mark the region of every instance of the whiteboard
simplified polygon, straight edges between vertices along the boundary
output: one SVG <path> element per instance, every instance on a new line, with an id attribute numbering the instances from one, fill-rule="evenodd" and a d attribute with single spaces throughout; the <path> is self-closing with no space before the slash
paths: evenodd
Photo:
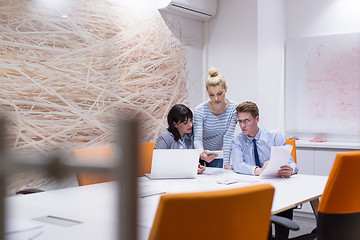
<path id="1" fill-rule="evenodd" d="M 353 33 L 347 34 L 299 38 L 294 38 L 286 40 L 285 55 L 285 130 L 288 135 L 305 135 L 313 137 L 332 135 L 337 135 L 344 139 L 360 139 L 360 33 Z"/>

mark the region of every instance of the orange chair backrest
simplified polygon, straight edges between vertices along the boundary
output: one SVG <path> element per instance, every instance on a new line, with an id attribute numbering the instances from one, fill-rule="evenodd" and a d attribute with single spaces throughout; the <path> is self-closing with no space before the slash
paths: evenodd
<path id="1" fill-rule="evenodd" d="M 139 168 L 138 176 L 144 176 L 145 173 L 149 173 L 151 172 L 152 156 L 154 148 L 155 142 L 141 142 L 143 143 L 139 143 L 139 149 L 138 153 L 139 165 L 138 170 Z"/>
<path id="2" fill-rule="evenodd" d="M 76 160 L 80 162 L 95 163 L 99 161 L 110 163 L 112 161 L 114 161 L 114 154 L 113 150 L 111 146 L 101 146 L 103 147 L 86 148 L 74 150 L 73 153 L 75 156 Z M 107 174 L 90 173 L 80 172 L 77 175 L 78 182 L 80 186 L 99 183 L 115 180 L 113 179 L 115 178 Z"/>
<path id="3" fill-rule="evenodd" d="M 291 153 L 292 156 L 295 163 L 297 163 L 296 154 L 296 150 L 295 139 L 286 139 L 286 143 L 289 145 L 292 145 L 293 147 Z"/>
<path id="4" fill-rule="evenodd" d="M 113 150 L 111 146 L 103 146 L 101 147 L 87 148 L 74 150 L 73 153 L 77 161 L 82 162 L 97 162 L 95 161 L 109 162 L 114 161 L 114 154 Z M 144 142 L 138 144 L 138 163 L 139 161 L 138 170 L 138 176 L 144 176 L 145 173 L 151 173 L 152 154 L 154 149 L 155 142 Z M 104 174 L 90 173 L 80 172 L 76 174 L 80 186 L 99 183 L 115 180 L 115 177 L 111 176 L 108 174 Z"/>
<path id="5" fill-rule="evenodd" d="M 321 199 L 318 210 L 323 213 L 330 214 L 360 213 L 360 151 L 356 151 L 354 152 L 346 152 L 337 154 Z"/>
<path id="6" fill-rule="evenodd" d="M 211 239 L 231 240 L 236 239 L 267 239 L 269 230 L 271 210 L 274 191 L 274 187 L 269 184 L 258 185 L 227 190 L 205 192 L 170 194 L 166 194 L 161 197 L 151 231 L 149 238 L 150 240 L 159 239 L 186 240 Z"/>

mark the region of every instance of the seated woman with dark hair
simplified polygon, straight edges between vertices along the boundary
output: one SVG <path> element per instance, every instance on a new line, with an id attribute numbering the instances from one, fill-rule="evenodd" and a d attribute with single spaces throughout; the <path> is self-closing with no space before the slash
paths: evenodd
<path id="1" fill-rule="evenodd" d="M 158 137 L 155 144 L 155 149 L 194 149 L 193 123 L 193 113 L 189 108 L 182 104 L 175 104 L 170 110 L 167 116 L 168 128 L 161 133 Z M 199 163 L 198 168 L 198 173 L 202 173 L 206 168 Z"/>

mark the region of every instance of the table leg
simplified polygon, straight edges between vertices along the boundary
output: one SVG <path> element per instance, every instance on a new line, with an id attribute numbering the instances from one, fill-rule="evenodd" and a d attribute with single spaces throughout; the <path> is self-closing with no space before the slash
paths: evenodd
<path id="1" fill-rule="evenodd" d="M 310 203 L 314 213 L 316 220 L 318 216 L 318 208 L 319 202 L 319 198 L 313 200 L 311 200 Z"/>

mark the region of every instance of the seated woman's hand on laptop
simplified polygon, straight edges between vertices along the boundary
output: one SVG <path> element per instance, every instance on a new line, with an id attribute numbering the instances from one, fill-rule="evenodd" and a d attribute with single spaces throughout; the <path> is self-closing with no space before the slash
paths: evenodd
<path id="1" fill-rule="evenodd" d="M 204 172 L 205 170 L 205 166 L 204 166 L 199 163 L 198 164 L 198 168 L 197 173 L 200 174 Z"/>
<path id="2" fill-rule="evenodd" d="M 208 163 L 209 163 L 213 160 L 219 155 L 215 154 L 207 154 L 206 150 L 204 151 L 200 154 L 200 159 L 201 159 L 207 162 Z"/>

